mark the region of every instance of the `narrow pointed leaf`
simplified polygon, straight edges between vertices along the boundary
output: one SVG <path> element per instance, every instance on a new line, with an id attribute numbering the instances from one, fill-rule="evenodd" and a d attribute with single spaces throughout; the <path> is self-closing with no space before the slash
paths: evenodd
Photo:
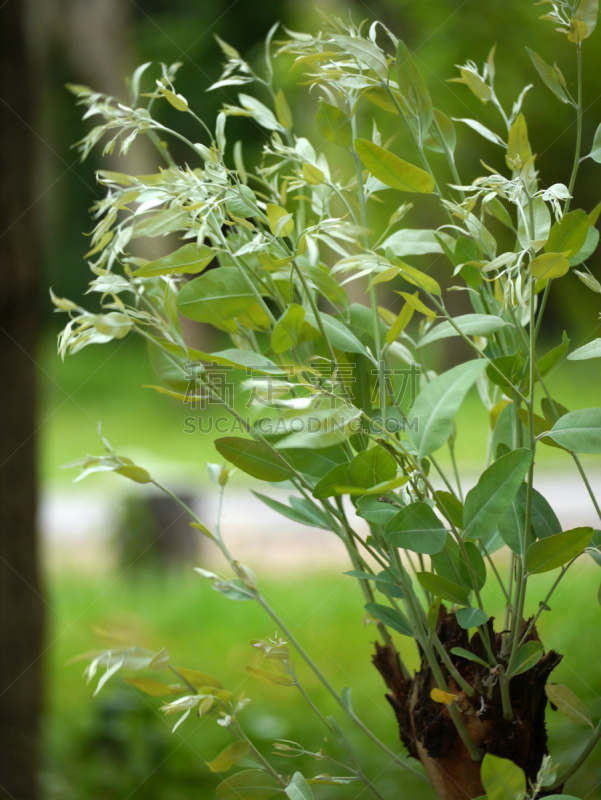
<path id="1" fill-rule="evenodd" d="M 532 452 L 525 447 L 511 452 L 495 461 L 481 476 L 477 484 L 467 495 L 464 508 L 464 536 L 477 539 L 490 533 L 496 528 L 499 518 L 508 511 L 528 471 L 532 458 Z"/>
<path id="2" fill-rule="evenodd" d="M 486 367 L 485 360 L 473 360 L 457 366 L 440 375 L 427 384 L 418 396 L 410 417 L 409 434 L 411 441 L 416 448 L 420 458 L 431 454 L 445 444 L 452 432 L 453 420 L 466 394 Z"/>

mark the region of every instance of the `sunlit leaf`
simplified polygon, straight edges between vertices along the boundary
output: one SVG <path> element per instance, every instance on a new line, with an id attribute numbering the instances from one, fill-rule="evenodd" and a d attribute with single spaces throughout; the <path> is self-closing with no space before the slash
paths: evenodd
<path id="1" fill-rule="evenodd" d="M 571 690 L 564 686 L 556 684 L 547 683 L 545 687 L 545 691 L 550 702 L 563 714 L 573 721 L 586 726 L 594 727 L 592 721 L 590 712 L 584 704 Z"/>
<path id="2" fill-rule="evenodd" d="M 401 159 L 390 152 L 368 140 L 362 139 L 355 139 L 355 149 L 361 160 L 374 177 L 381 181 L 391 188 L 402 191 L 420 193 L 431 193 L 434 188 L 434 182 L 430 174 L 419 168 Z"/>

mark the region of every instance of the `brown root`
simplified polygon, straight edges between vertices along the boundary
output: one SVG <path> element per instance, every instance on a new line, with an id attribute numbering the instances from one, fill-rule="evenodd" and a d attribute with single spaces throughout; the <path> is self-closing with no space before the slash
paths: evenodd
<path id="1" fill-rule="evenodd" d="M 545 685 L 550 674 L 561 661 L 561 656 L 553 651 L 547 652 L 534 667 L 510 681 L 510 691 L 513 719 L 509 721 L 504 718 L 498 681 L 490 688 L 482 684 L 482 678 L 487 678 L 489 671 L 475 662 L 452 655 L 451 648 L 460 647 L 487 661 L 487 654 L 477 632 L 469 641 L 467 631 L 459 627 L 454 613 L 448 614 L 445 607 L 441 606 L 436 630 L 441 641 L 461 676 L 476 690 L 470 698 L 457 685 L 441 662 L 440 666 L 447 682 L 447 691 L 458 695 L 454 702 L 474 743 L 484 753 L 490 753 L 511 760 L 523 769 L 528 779 L 534 780 L 548 749 L 545 721 L 546 694 Z M 456 729 L 446 706 L 431 699 L 431 690 L 437 686 L 423 652 L 419 671 L 410 681 L 403 677 L 396 649 L 377 644 L 373 662 L 383 678 L 389 691 L 387 698 L 394 710 L 399 725 L 400 737 L 409 755 L 419 759 L 430 777 L 440 800 L 464 800 L 485 794 L 480 779 L 480 762 L 473 761 Z M 490 638 L 497 653 L 501 652 L 502 634 L 495 634 L 492 619 L 488 623 Z M 528 640 L 539 640 L 534 627 L 528 635 Z"/>

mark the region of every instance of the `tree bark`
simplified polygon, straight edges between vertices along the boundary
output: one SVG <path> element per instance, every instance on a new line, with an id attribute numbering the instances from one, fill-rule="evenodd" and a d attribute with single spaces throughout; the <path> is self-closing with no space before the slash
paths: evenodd
<path id="1" fill-rule="evenodd" d="M 0 178 L 2 182 L 0 197 L 0 373 L 2 384 L 0 395 L 0 418 L 2 422 L 0 441 L 0 762 L 0 797 L 15 800 L 30 800 L 37 796 L 38 734 L 41 697 L 40 659 L 42 642 L 43 607 L 39 589 L 36 513 L 35 358 L 38 320 L 37 273 L 32 189 L 33 139 L 31 132 L 33 98 L 24 32 L 24 10 L 22 0 L 12 0 L 3 5 L 0 15 Z"/>
<path id="2" fill-rule="evenodd" d="M 489 672 L 475 662 L 455 656 L 449 651 L 459 646 L 486 661 L 487 656 L 478 632 L 468 641 L 468 632 L 459 626 L 454 614 L 450 614 L 441 606 L 437 626 L 438 636 L 463 678 L 476 689 L 470 698 L 458 687 L 441 662 L 449 693 L 458 695 L 454 702 L 474 743 L 484 752 L 511 760 L 523 769 L 528 779 L 534 780 L 547 750 L 545 719 L 546 696 L 545 685 L 550 674 L 562 659 L 554 650 L 547 652 L 533 668 L 513 678 L 510 683 L 511 700 L 514 717 L 511 721 L 505 721 L 498 682 L 493 687 L 490 699 L 488 688 L 476 679 L 478 673 L 485 676 Z M 391 646 L 383 647 L 377 644 L 373 661 L 389 689 L 387 697 L 395 712 L 399 724 L 400 736 L 410 756 L 420 760 L 429 775 L 439 800 L 467 800 L 485 795 L 480 779 L 481 762 L 473 760 L 457 732 L 446 705 L 432 701 L 430 694 L 436 684 L 426 658 L 422 655 L 420 670 L 411 680 L 404 679 L 397 654 Z M 491 641 L 498 654 L 501 649 L 501 634 L 495 635 L 492 620 L 488 622 Z M 539 640 L 534 628 L 527 640 Z"/>

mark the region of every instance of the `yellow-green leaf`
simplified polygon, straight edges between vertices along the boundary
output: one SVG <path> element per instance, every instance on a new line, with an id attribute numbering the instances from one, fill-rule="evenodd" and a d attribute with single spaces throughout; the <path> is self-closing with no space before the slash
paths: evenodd
<path id="1" fill-rule="evenodd" d="M 195 274 L 200 272 L 215 258 L 215 253 L 211 248 L 204 244 L 199 247 L 194 243 L 189 243 L 167 256 L 151 261 L 133 273 L 134 277 L 150 277 L 175 274 Z"/>
<path id="2" fill-rule="evenodd" d="M 430 276 L 412 266 L 401 261 L 399 265 L 406 280 L 410 283 L 432 294 L 440 296 L 441 294 L 441 290 L 440 286 L 436 280 Z"/>
<path id="3" fill-rule="evenodd" d="M 309 185 L 318 185 L 324 182 L 325 178 L 324 174 L 321 169 L 313 165 L 304 162 L 302 169 L 303 179 Z"/>
<path id="4" fill-rule="evenodd" d="M 319 102 L 319 108 L 316 117 L 316 125 L 319 132 L 327 141 L 340 146 L 346 149 L 350 148 L 352 141 L 352 132 L 351 123 L 344 113 L 337 106 L 327 103 L 321 98 Z"/>
<path id="5" fill-rule="evenodd" d="M 212 773 L 220 773 L 225 772 L 232 768 L 234 765 L 248 754 L 250 750 L 250 744 L 246 741 L 235 741 L 227 747 L 212 761 L 206 763 Z"/>
<path id="6" fill-rule="evenodd" d="M 528 162 L 532 155 L 528 137 L 526 121 L 524 116 L 521 112 L 516 118 L 509 131 L 506 159 L 508 167 L 513 170 L 520 169 Z"/>
<path id="7" fill-rule="evenodd" d="M 403 306 L 399 314 L 388 331 L 387 333 L 386 340 L 387 344 L 391 345 L 405 328 L 411 319 L 415 309 L 411 304 L 406 302 Z"/>
<path id="8" fill-rule="evenodd" d="M 161 88 L 160 91 L 170 104 L 179 111 L 184 112 L 188 112 L 188 104 L 186 99 L 182 95 L 174 93 L 170 90 L 165 88 Z"/>
<path id="9" fill-rule="evenodd" d="M 425 171 L 401 159 L 390 152 L 368 140 L 362 139 L 355 139 L 355 149 L 360 159 L 373 176 L 390 187 L 402 191 L 417 193 L 431 193 L 434 188 L 434 182 L 431 175 Z"/>
<path id="10" fill-rule="evenodd" d="M 211 676 L 205 673 L 193 670 L 176 667 L 177 672 L 190 684 L 196 688 L 207 687 L 211 687 L 221 689 L 222 687 L 218 680 Z"/>
<path id="11" fill-rule="evenodd" d="M 290 236 L 294 229 L 294 222 L 292 218 L 288 219 L 283 225 L 279 225 L 280 220 L 291 215 L 285 209 L 269 202 L 266 207 L 266 212 L 270 225 L 272 235 L 277 236 Z"/>
<path id="12" fill-rule="evenodd" d="M 287 686 L 291 686 L 295 684 L 291 679 L 284 676 L 269 672 L 265 670 L 254 668 L 246 665 L 246 670 L 248 674 L 266 683 Z"/>
<path id="13" fill-rule="evenodd" d="M 591 718 L 590 712 L 578 697 L 569 689 L 562 685 L 546 683 L 545 690 L 548 698 L 552 704 L 556 706 L 559 711 L 573 721 L 587 726 L 594 727 Z"/>
<path id="14" fill-rule="evenodd" d="M 280 87 L 275 98 L 275 109 L 277 118 L 281 125 L 286 129 L 291 128 L 293 123 L 292 113 L 283 91 Z"/>
<path id="15" fill-rule="evenodd" d="M 570 21 L 570 30 L 568 34 L 568 39 L 570 42 L 577 43 L 581 42 L 588 37 L 588 27 L 582 20 L 572 17 Z"/>
<path id="16" fill-rule="evenodd" d="M 149 695 L 156 696 L 178 695 L 185 693 L 185 688 L 180 685 L 167 685 L 153 679 L 141 678 L 126 678 L 127 682 L 131 685 Z"/>
<path id="17" fill-rule="evenodd" d="M 409 305 L 413 307 L 414 310 L 425 315 L 430 318 L 436 318 L 436 312 L 428 307 L 418 298 L 417 293 L 411 294 L 404 292 L 395 292 L 404 298 Z"/>
<path id="18" fill-rule="evenodd" d="M 570 267 L 568 259 L 561 253 L 545 253 L 538 256 L 530 262 L 529 267 L 532 276 L 536 279 L 554 279 L 562 277 L 568 272 Z"/>

